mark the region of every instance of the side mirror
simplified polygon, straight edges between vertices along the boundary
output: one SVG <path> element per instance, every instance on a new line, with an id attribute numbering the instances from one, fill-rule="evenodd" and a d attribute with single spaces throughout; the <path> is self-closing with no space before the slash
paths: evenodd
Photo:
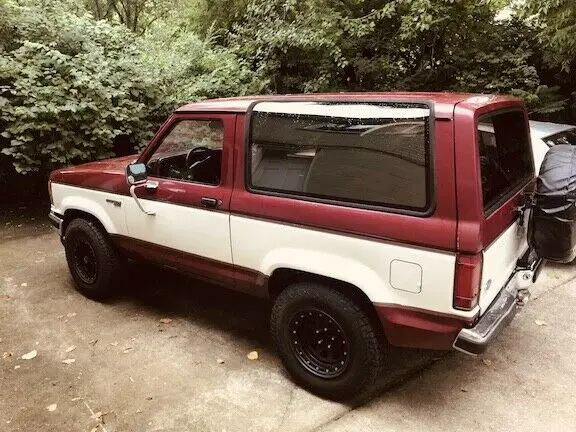
<path id="1" fill-rule="evenodd" d="M 136 185 L 145 183 L 147 180 L 147 171 L 145 163 L 132 163 L 127 166 L 126 171 L 126 178 L 129 185 Z"/>
<path id="2" fill-rule="evenodd" d="M 155 210 L 146 210 L 142 205 L 135 192 L 136 186 L 143 184 L 147 184 L 147 171 L 145 163 L 132 163 L 127 166 L 126 171 L 126 177 L 127 181 L 130 186 L 130 194 L 134 199 L 136 203 L 142 212 L 148 215 L 153 216 L 155 215 Z M 157 187 L 159 185 L 155 181 L 153 186 Z"/>

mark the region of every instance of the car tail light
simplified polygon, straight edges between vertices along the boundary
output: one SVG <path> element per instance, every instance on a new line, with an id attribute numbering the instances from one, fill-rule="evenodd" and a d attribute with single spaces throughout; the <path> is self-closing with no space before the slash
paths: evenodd
<path id="1" fill-rule="evenodd" d="M 482 268 L 482 254 L 475 255 L 457 255 L 453 305 L 455 309 L 467 310 L 471 310 L 478 304 L 480 288 Z"/>

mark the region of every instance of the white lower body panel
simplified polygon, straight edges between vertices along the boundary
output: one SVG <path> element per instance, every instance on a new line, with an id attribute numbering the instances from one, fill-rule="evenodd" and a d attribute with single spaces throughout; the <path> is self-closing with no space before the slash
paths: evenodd
<path id="1" fill-rule="evenodd" d="M 481 313 L 484 313 L 505 285 L 516 268 L 518 260 L 528 248 L 526 236 L 527 221 L 522 227 L 517 223 L 513 224 L 496 239 L 483 253 L 483 263 L 479 302 Z"/>
<path id="2" fill-rule="evenodd" d="M 328 232 L 248 217 L 232 215 L 230 220 L 233 261 L 235 265 L 256 270 L 269 276 L 278 268 L 288 268 L 318 274 L 353 284 L 362 290 L 373 303 L 394 304 L 469 318 L 479 311 L 459 311 L 452 308 L 455 270 L 455 254 L 337 233 Z"/>

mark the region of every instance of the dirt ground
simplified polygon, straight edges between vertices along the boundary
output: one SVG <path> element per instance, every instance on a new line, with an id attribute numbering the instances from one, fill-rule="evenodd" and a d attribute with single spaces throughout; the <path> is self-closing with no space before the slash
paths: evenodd
<path id="1" fill-rule="evenodd" d="M 126 285 L 115 302 L 103 305 L 86 299 L 74 290 L 58 237 L 48 225 L 44 209 L 17 208 L 0 216 L 0 431 L 311 431 L 445 431 L 468 430 L 497 431 L 568 431 L 576 429 L 576 266 L 548 266 L 533 292 L 533 298 L 485 355 L 476 359 L 457 353 L 446 354 L 399 351 L 394 353 L 378 394 L 359 407 L 322 400 L 295 386 L 286 375 L 267 335 L 267 305 L 251 298 L 145 266 L 130 266 Z M 258 351 L 258 360 L 248 360 L 247 353 Z M 26 360 L 21 357 L 36 350 L 36 357 Z"/>

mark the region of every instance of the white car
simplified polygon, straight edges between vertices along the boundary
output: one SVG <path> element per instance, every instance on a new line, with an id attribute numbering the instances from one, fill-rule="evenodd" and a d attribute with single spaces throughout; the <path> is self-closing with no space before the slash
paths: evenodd
<path id="1" fill-rule="evenodd" d="M 576 145 L 576 126 L 564 124 L 536 121 L 530 121 L 529 123 L 536 173 L 538 173 L 544 157 L 550 147 L 559 144 L 563 144 Z"/>

